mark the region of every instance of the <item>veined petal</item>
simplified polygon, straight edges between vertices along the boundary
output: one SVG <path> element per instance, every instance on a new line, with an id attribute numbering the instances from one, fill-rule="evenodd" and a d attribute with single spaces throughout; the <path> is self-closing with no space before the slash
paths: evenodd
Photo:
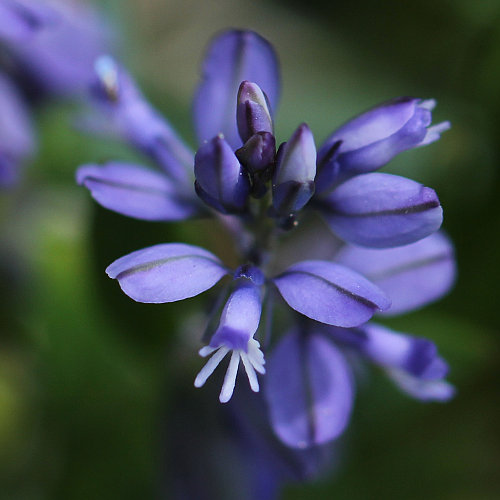
<path id="1" fill-rule="evenodd" d="M 157 245 L 133 252 L 113 262 L 106 270 L 109 277 L 117 279 L 122 289 L 126 294 L 137 302 L 152 303 L 162 303 L 176 301 L 195 296 L 215 285 L 228 272 L 222 264 L 213 254 L 199 247 L 178 243 L 169 243 Z"/>
<path id="2" fill-rule="evenodd" d="M 165 175 L 142 166 L 128 163 L 112 162 L 102 166 L 92 164 L 81 166 L 77 171 L 76 178 L 78 183 L 88 188 L 94 199 L 104 207 L 127 216 L 145 220 L 161 221 L 184 220 L 194 215 L 200 210 L 196 200 L 184 200 L 177 196 L 177 188 Z"/>
<path id="3" fill-rule="evenodd" d="M 344 240 L 359 245 L 376 248 L 393 247 L 412 243 L 429 235 L 438 229 L 442 222 L 442 209 L 436 194 L 433 190 L 407 178 L 381 173 L 371 173 L 351 178 L 339 186 L 325 199 L 324 214 L 333 231 Z"/>
<path id="4" fill-rule="evenodd" d="M 306 448 L 311 446 L 324 444 L 338 437 L 344 430 L 349 420 L 354 396 L 354 387 L 349 367 L 339 350 L 323 336 L 313 333 L 292 332 L 286 335 L 278 344 L 268 359 L 268 370 L 265 381 L 265 394 L 269 408 L 272 427 L 279 438 L 289 446 L 297 448 Z"/>
<path id="5" fill-rule="evenodd" d="M 411 245 L 387 249 L 371 249 L 348 245 L 342 248 L 335 258 L 336 261 L 362 274 L 382 289 L 393 300 L 390 309 L 381 313 L 387 315 L 394 315 L 410 311 L 437 300 L 447 293 L 453 285 L 456 275 L 456 266 L 453 247 L 449 238 L 441 232 L 437 232 Z"/>
<path id="6" fill-rule="evenodd" d="M 274 281 L 284 299 L 292 308 L 310 318 L 323 323 L 344 327 L 351 327 L 360 325 L 370 319 L 376 310 L 387 309 L 390 305 L 390 301 L 381 290 L 359 274 L 343 266 L 326 261 L 303 261 L 290 267 L 283 273 L 275 278 Z"/>
<path id="7" fill-rule="evenodd" d="M 204 60 L 202 71 L 202 80 L 194 96 L 194 123 L 198 139 L 200 143 L 222 133 L 233 149 L 239 148 L 242 144 L 237 128 L 236 119 L 237 95 L 240 84 L 245 80 L 256 83 L 266 94 L 269 100 L 271 108 L 271 114 L 276 109 L 279 97 L 279 70 L 277 58 L 273 48 L 266 40 L 252 31 L 231 30 L 222 33 L 214 39 L 208 50 Z"/>

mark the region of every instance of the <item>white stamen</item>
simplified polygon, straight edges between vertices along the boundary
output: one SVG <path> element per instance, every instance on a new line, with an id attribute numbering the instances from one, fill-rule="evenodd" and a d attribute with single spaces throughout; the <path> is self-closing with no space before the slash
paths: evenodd
<path id="1" fill-rule="evenodd" d="M 259 373 L 264 374 L 265 372 L 264 364 L 265 364 L 264 356 L 260 348 L 260 344 L 255 339 L 251 339 L 248 344 L 248 351 L 247 355 L 250 362 Z"/>
<path id="2" fill-rule="evenodd" d="M 240 356 L 239 351 L 233 351 L 231 357 L 230 363 L 225 376 L 221 392 L 219 397 L 220 403 L 225 403 L 229 401 L 232 395 L 234 390 L 237 372 L 238 369 Z"/>
<path id="3" fill-rule="evenodd" d="M 230 400 L 234 391 L 240 358 L 242 360 L 252 391 L 259 392 L 259 384 L 256 372 L 263 374 L 265 373 L 264 363 L 265 365 L 264 355 L 260 349 L 260 343 L 256 340 L 252 338 L 248 342 L 248 353 L 241 349 L 237 349 L 232 351 L 231 357 L 225 377 L 219 399 L 223 403 Z M 217 347 L 205 346 L 199 350 L 199 354 L 204 357 L 214 353 L 197 375 L 194 383 L 195 387 L 202 387 L 206 381 L 230 350 L 229 347 L 223 346 Z"/>
<path id="4" fill-rule="evenodd" d="M 249 381 L 251 389 L 255 392 L 259 392 L 259 385 L 255 371 L 254 367 L 251 363 L 247 354 L 241 351 L 240 356 L 242 361 Z"/>
<path id="5" fill-rule="evenodd" d="M 209 346 L 203 346 L 199 351 L 199 355 L 203 357 L 205 357 L 207 356 L 213 352 L 218 349 L 218 347 L 216 348 Z"/>
<path id="6" fill-rule="evenodd" d="M 427 99 L 429 100 L 425 100 L 418 104 L 419 107 L 422 108 L 432 111 L 435 107 L 437 103 L 435 99 Z"/>
<path id="7" fill-rule="evenodd" d="M 440 138 L 440 134 L 451 128 L 451 125 L 449 121 L 445 121 L 431 126 L 427 128 L 426 134 L 424 138 L 417 146 L 424 146 L 429 144 L 439 139 Z"/>
<path id="8" fill-rule="evenodd" d="M 211 375 L 227 353 L 229 352 L 229 348 L 222 346 L 207 362 L 198 374 L 194 382 L 195 387 L 199 388 L 199 387 L 203 386 L 207 379 Z"/>

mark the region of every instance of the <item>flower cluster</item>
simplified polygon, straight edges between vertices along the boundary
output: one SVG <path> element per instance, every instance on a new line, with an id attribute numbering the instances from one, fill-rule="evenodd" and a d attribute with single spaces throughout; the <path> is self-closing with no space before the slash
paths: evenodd
<path id="1" fill-rule="evenodd" d="M 12 186 L 19 179 L 21 163 L 33 154 L 36 142 L 30 115 L 30 105 L 47 96 L 73 96 L 87 88 L 93 75 L 93 62 L 98 55 L 109 46 L 109 30 L 100 18 L 97 12 L 87 6 L 56 0 L 0 0 L 0 188 Z"/>
<path id="2" fill-rule="evenodd" d="M 221 403 L 232 398 L 240 360 L 253 391 L 259 391 L 258 375 L 264 375 L 264 391 L 274 432 L 288 447 L 303 448 L 333 440 L 347 427 L 355 390 L 347 351 L 380 365 L 404 392 L 423 400 L 447 400 L 454 390 L 444 379 L 448 368 L 431 342 L 368 322 L 374 314 L 397 314 L 418 308 L 444 295 L 452 285 L 455 272 L 453 250 L 448 238 L 439 232 L 443 212 L 435 191 L 407 178 L 376 171 L 399 153 L 435 142 L 450 123 L 431 124 L 434 101 L 405 97 L 389 101 L 355 118 L 331 134 L 317 150 L 310 127 L 303 123 L 277 148 L 273 119 L 281 91 L 277 56 L 269 43 L 252 31 L 229 30 L 214 38 L 204 59 L 202 79 L 194 97 L 194 123 L 200 146 L 195 155 L 170 126 L 148 103 L 125 70 L 105 55 L 96 62 L 96 79 L 91 88 L 96 105 L 109 121 L 107 128 L 151 158 L 156 168 L 115 161 L 104 165 L 90 164 L 79 167 L 76 178 L 102 206 L 125 215 L 146 220 L 169 221 L 209 215 L 218 218 L 233 236 L 241 266 L 230 270 L 217 256 L 205 249 L 182 243 L 164 243 L 133 252 L 113 262 L 106 271 L 134 301 L 149 303 L 167 303 L 195 296 L 215 286 L 225 275 L 232 277 L 226 287 L 227 299 L 208 344 L 200 350 L 201 357 L 211 356 L 194 381 L 199 388 L 229 353 L 230 359 L 220 395 Z M 296 254 L 293 265 L 282 263 L 283 235 L 289 248 L 296 228 L 318 218 L 326 222 L 322 233 L 331 231 L 340 242 L 335 256 L 319 260 Z M 272 327 L 272 309 L 288 306 L 288 329 Z M 321 230 L 307 244 L 311 249 L 321 243 Z M 260 321 L 264 302 L 270 321 Z"/>

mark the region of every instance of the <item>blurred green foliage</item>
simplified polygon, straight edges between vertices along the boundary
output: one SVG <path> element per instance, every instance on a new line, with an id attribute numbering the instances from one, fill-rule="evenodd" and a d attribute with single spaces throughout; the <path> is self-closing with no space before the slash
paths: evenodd
<path id="1" fill-rule="evenodd" d="M 136 2 L 101 2 L 123 33 L 123 55 L 150 98 L 190 139 L 189 100 L 207 36 L 230 24 L 259 30 L 275 44 L 283 62 L 284 95 L 277 126 L 281 140 L 305 119 L 320 139 L 344 120 L 385 99 L 404 94 L 438 98 L 437 121 L 451 119 L 453 127 L 438 144 L 401 155 L 388 168 L 436 187 L 445 210 L 445 228 L 456 243 L 460 277 L 452 294 L 426 310 L 389 321 L 392 327 L 433 338 L 452 367 L 450 379 L 458 388 L 457 399 L 446 405 L 422 405 L 398 393 L 381 374 L 374 372 L 360 384 L 353 422 L 339 446 L 340 460 L 335 470 L 313 484 L 287 486 L 283 499 L 416 499 L 492 500 L 500 497 L 499 396 L 498 302 L 500 226 L 499 196 L 500 74 L 500 4 L 494 0 L 478 2 L 455 0 L 326 2 L 320 0 L 277 2 Z M 15 192 L 2 195 L 0 210 L 0 500 L 155 499 L 168 462 L 163 449 L 171 420 L 177 430 L 176 399 L 195 391 L 189 386 L 200 365 L 196 352 L 203 323 L 193 313 L 208 304 L 204 296 L 178 304 L 158 306 L 133 303 L 102 272 L 112 260 L 128 252 L 158 242 L 180 240 L 224 250 L 225 242 L 216 230 L 203 222 L 165 225 L 135 221 L 98 208 L 83 189 L 74 184 L 74 170 L 81 163 L 112 158 L 137 158 L 122 146 L 84 135 L 69 125 L 76 108 L 67 104 L 53 104 L 37 111 L 40 153 L 29 169 L 26 180 Z M 194 435 L 203 434 L 205 416 L 195 403 L 196 417 L 189 420 Z M 175 66 L 157 63 L 180 51 L 187 56 Z M 197 461 L 197 449 L 185 449 Z M 202 25 L 202 34 L 191 36 Z"/>

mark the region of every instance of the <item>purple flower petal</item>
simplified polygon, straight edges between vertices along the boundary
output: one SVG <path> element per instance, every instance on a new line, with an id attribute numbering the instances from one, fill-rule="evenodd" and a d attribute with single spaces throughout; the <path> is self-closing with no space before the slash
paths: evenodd
<path id="1" fill-rule="evenodd" d="M 292 266 L 279 276 L 273 279 L 284 299 L 292 308 L 310 318 L 323 323 L 344 327 L 350 327 L 357 326 L 365 322 L 379 309 L 387 309 L 390 305 L 390 301 L 381 290 L 359 274 L 345 267 L 326 261 L 303 261 Z"/>
<path id="2" fill-rule="evenodd" d="M 325 338 L 314 333 L 304 334 L 300 332 L 293 332 L 286 335 L 275 348 L 268 359 L 268 369 L 265 381 L 265 394 L 269 407 L 271 424 L 276 434 L 286 445 L 297 448 L 303 448 L 326 443 L 336 438 L 343 432 L 349 421 L 354 397 L 354 388 L 350 369 L 343 356 L 334 345 Z"/>
<path id="3" fill-rule="evenodd" d="M 109 277 L 117 279 L 122 289 L 126 294 L 137 302 L 152 303 L 161 303 L 177 301 L 197 295 L 215 285 L 228 272 L 222 264 L 213 254 L 199 247 L 178 243 L 169 243 L 157 245 L 133 252 L 113 262 L 106 270 Z"/>
<path id="4" fill-rule="evenodd" d="M 351 178 L 336 188 L 325 200 L 325 216 L 333 231 L 344 240 L 359 245 L 378 248 L 391 247 L 409 244 L 425 237 L 437 230 L 442 222 L 442 209 L 436 194 L 433 190 L 407 178 L 381 173 L 371 173 Z"/>
<path id="5" fill-rule="evenodd" d="M 266 94 L 271 106 L 271 113 L 276 109 L 279 97 L 279 70 L 277 58 L 273 48 L 268 42 L 257 34 L 251 31 L 230 30 L 222 33 L 214 39 L 208 50 L 204 60 L 202 71 L 202 80 L 194 96 L 194 120 L 197 136 L 200 143 L 222 133 L 233 149 L 239 148 L 242 144 L 237 128 L 236 121 L 237 95 L 240 84 L 245 80 L 256 83 Z"/>
<path id="6" fill-rule="evenodd" d="M 95 101 L 101 108 L 110 122 L 110 127 L 117 134 L 157 162 L 167 175 L 178 182 L 178 187 L 184 191 L 192 190 L 193 153 L 183 142 L 172 127 L 149 103 L 144 97 L 129 74 L 109 56 L 102 56 L 95 62 L 97 78 L 93 83 L 92 88 Z"/>
<path id="7" fill-rule="evenodd" d="M 78 170 L 76 176 L 77 182 L 90 190 L 94 199 L 104 207 L 122 214 L 139 219 L 155 221 L 162 221 L 183 220 L 196 214 L 199 210 L 195 199 L 191 200 L 183 200 L 176 194 L 177 188 L 165 175 L 134 164 L 114 162 L 101 166 L 91 164 L 82 166 Z"/>
<path id="8" fill-rule="evenodd" d="M 394 331 L 374 323 L 370 322 L 357 328 L 350 329 L 328 328 L 328 332 L 339 341 L 357 349 L 372 361 L 385 368 L 401 370 L 412 376 L 425 380 L 441 378 L 445 377 L 448 371 L 448 365 L 438 354 L 436 345 L 427 339 Z"/>
<path id="9" fill-rule="evenodd" d="M 370 249 L 347 245 L 342 249 L 336 257 L 336 261 L 359 272 L 381 288 L 392 300 L 391 308 L 381 314 L 394 315 L 410 311 L 421 307 L 440 298 L 448 292 L 454 283 L 456 275 L 456 268 L 453 247 L 449 239 L 441 232 L 437 232 L 415 243 L 400 247 L 388 249 Z"/>
<path id="10" fill-rule="evenodd" d="M 258 328 L 261 314 L 262 302 L 262 294 L 260 289 L 260 285 L 255 284 L 252 280 L 245 278 L 238 278 L 236 283 L 235 288 L 228 299 L 221 314 L 221 318 L 217 329 L 210 341 L 210 346 L 216 348 L 222 345 L 226 346 L 233 350 L 239 349 L 247 353 L 249 340 L 253 337 Z"/>
<path id="11" fill-rule="evenodd" d="M 54 22 L 50 22 L 42 29 L 37 32 L 36 37 L 29 41 L 34 43 L 14 44 L 11 48 L 23 67 L 44 90 L 54 93 L 69 95 L 86 91 L 93 77 L 93 65 L 96 58 L 104 52 L 109 51 L 111 35 L 109 27 L 106 23 L 98 10 L 93 8 L 87 3 L 58 1 L 49 3 L 54 12 Z M 31 9 L 38 2 L 27 2 Z"/>
<path id="12" fill-rule="evenodd" d="M 395 156 L 405 150 L 430 143 L 438 139 L 441 133 L 449 128 L 449 122 L 430 127 L 432 118 L 431 111 L 436 104 L 434 100 L 422 101 L 418 99 L 407 97 L 402 97 L 387 102 L 364 113 L 345 124 L 328 137 L 319 150 L 318 155 L 318 168 L 319 172 L 316 182 L 318 192 L 324 192 L 340 181 L 351 176 L 376 170 L 386 164 Z"/>
<path id="13" fill-rule="evenodd" d="M 423 380 L 412 376 L 404 372 L 396 370 L 390 370 L 388 374 L 395 384 L 404 392 L 413 397 L 422 401 L 426 401 L 446 402 L 453 398 L 456 392 L 455 387 L 443 379 Z"/>
<path id="14" fill-rule="evenodd" d="M 0 39 L 3 39 L 11 43 L 25 40 L 33 35 L 53 18 L 54 14 L 48 6 L 42 5 L 37 5 L 37 2 L 26 2 L 15 0 L 2 0 L 0 3 Z"/>

